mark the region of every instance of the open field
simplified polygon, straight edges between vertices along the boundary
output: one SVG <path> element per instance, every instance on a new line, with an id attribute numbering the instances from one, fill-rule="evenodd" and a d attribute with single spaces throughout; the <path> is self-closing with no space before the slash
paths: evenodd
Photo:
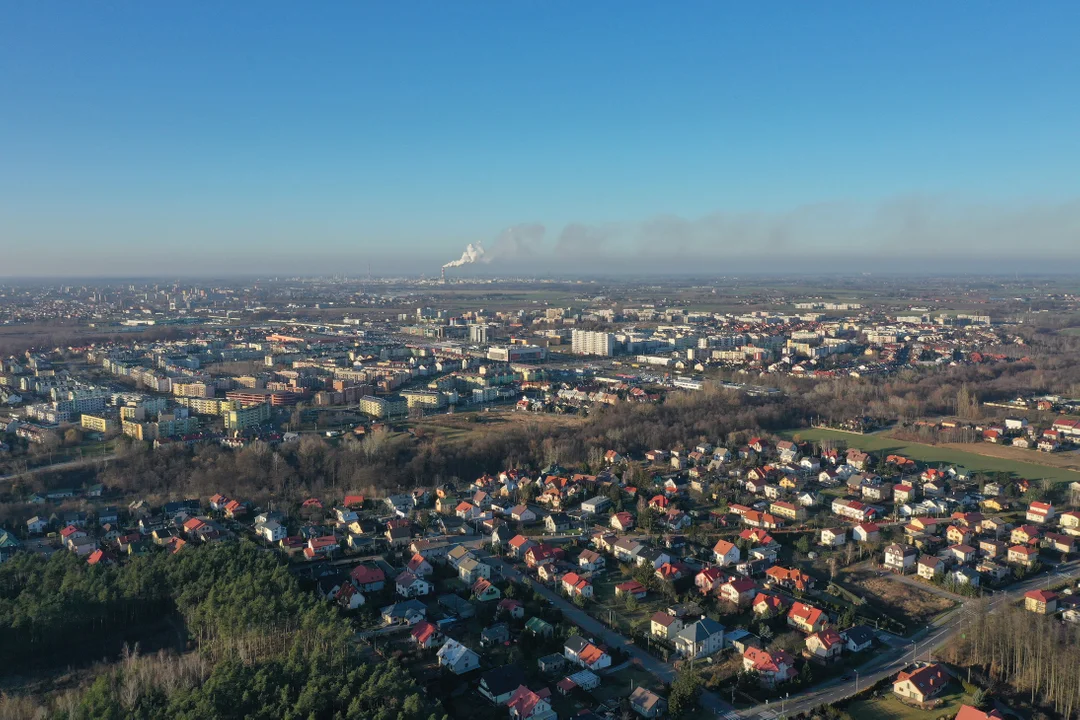
<path id="1" fill-rule="evenodd" d="M 901 619 L 911 627 L 929 622 L 932 618 L 954 606 L 954 601 L 921 589 L 880 576 L 876 571 L 864 569 L 843 572 L 838 578 L 840 582 L 857 592 L 861 591 L 866 600 L 875 608 L 884 611 L 889 615 Z"/>
<path id="2" fill-rule="evenodd" d="M 1032 459 L 1027 461 L 981 454 L 985 444 L 954 444 L 930 445 L 893 438 L 883 434 L 858 434 L 819 428 L 789 430 L 779 434 L 789 438 L 797 436 L 801 439 L 814 441 L 829 440 L 843 441 L 850 447 L 872 452 L 901 454 L 914 460 L 923 462 L 956 465 L 970 472 L 1003 472 L 1030 479 L 1048 478 L 1061 482 L 1080 481 L 1080 471 L 1040 464 L 1034 461 L 1042 458 L 1034 452 L 1016 449 Z M 984 447 L 998 447 L 988 444 Z"/>
<path id="3" fill-rule="evenodd" d="M 971 698 L 968 697 L 958 688 L 941 696 L 945 703 L 934 710 L 922 710 L 905 705 L 889 693 L 880 697 L 856 701 L 847 707 L 846 711 L 856 720 L 936 720 L 942 717 L 951 718 L 955 716 L 962 704 L 971 702 Z"/>
<path id="4" fill-rule="evenodd" d="M 1080 474 L 1080 451 L 1074 451 L 1047 453 L 1016 447 L 999 445 L 991 443 L 944 443 L 939 446 L 964 452 L 970 452 L 985 457 L 1034 464 L 1042 466 L 1072 471 Z"/>
<path id="5" fill-rule="evenodd" d="M 535 427 L 540 432 L 550 427 L 579 425 L 584 421 L 581 417 L 543 413 L 529 413 L 512 411 L 508 409 L 496 412 L 482 413 L 458 413 L 451 415 L 434 415 L 420 420 L 407 423 L 419 436 L 436 436 L 441 440 L 452 442 L 469 442 L 483 435 L 518 426 Z"/>

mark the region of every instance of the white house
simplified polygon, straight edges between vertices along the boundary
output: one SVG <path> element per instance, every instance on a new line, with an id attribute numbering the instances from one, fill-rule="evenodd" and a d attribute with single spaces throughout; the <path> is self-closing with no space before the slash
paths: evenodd
<path id="1" fill-rule="evenodd" d="M 402 573 L 396 578 L 395 583 L 397 593 L 402 596 L 407 598 L 418 597 L 428 595 L 431 591 L 431 584 L 427 581 L 407 571 Z"/>
<path id="2" fill-rule="evenodd" d="M 564 655 L 569 661 L 594 672 L 610 666 L 612 661 L 611 657 L 597 646 L 580 636 L 575 635 L 567 639 L 564 644 Z"/>
<path id="3" fill-rule="evenodd" d="M 268 520 L 256 526 L 255 531 L 260 537 L 270 543 L 276 543 L 283 539 L 287 536 L 286 527 L 276 520 Z"/>
<path id="4" fill-rule="evenodd" d="M 675 636 L 676 651 L 681 655 L 688 658 L 696 658 L 710 655 L 720 650 L 723 646 L 724 628 L 721 624 L 709 618 L 705 617 L 692 624 L 685 627 Z"/>
<path id="5" fill-rule="evenodd" d="M 737 564 L 741 559 L 741 551 L 734 543 L 721 539 L 714 546 L 713 550 L 715 562 L 722 567 Z"/>
<path id="6" fill-rule="evenodd" d="M 460 675 L 478 668 L 480 659 L 479 655 L 453 639 L 447 639 L 445 643 L 437 653 L 439 665 L 446 668 L 455 674 Z"/>

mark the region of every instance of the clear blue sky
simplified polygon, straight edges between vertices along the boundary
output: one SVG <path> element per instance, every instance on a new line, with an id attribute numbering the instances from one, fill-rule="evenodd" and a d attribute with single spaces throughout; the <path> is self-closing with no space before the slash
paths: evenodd
<path id="1" fill-rule="evenodd" d="M 600 237 L 582 255 L 649 259 L 656 245 L 675 246 L 685 259 L 736 256 L 767 246 L 795 254 L 846 253 L 868 243 L 871 255 L 912 234 L 912 247 L 958 254 L 989 231 L 993 251 L 1008 255 L 1013 244 L 1077 258 L 1080 233 L 1080 2 L 579 2 L 534 1 L 350 2 L 77 2 L 2 0 L 0 9 L 0 275 L 312 270 L 434 271 L 476 239 L 493 246 L 506 226 L 537 222 L 547 228 L 534 247 L 502 247 L 505 260 L 532 255 L 542 267 L 574 245 L 573 223 Z"/>

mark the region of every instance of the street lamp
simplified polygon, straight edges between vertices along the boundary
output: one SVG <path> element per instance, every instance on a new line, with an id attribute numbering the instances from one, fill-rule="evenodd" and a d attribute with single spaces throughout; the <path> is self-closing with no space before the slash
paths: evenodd
<path id="1" fill-rule="evenodd" d="M 859 672 L 856 670 L 854 671 L 856 683 L 855 684 L 855 694 L 858 695 L 859 689 Z"/>

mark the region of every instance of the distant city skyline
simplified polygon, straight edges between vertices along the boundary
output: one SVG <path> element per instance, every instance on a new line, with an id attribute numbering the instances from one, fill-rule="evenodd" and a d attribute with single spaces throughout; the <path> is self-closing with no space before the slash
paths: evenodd
<path id="1" fill-rule="evenodd" d="M 1080 57 L 1075 51 L 1078 3 L 885 5 L 848 2 L 779 5 L 528 2 L 368 3 L 313 7 L 273 1 L 205 5 L 6 3 L 0 18 L 0 277 L 218 276 L 264 274 L 436 274 L 473 244 L 485 248 L 479 262 L 451 273 L 601 274 L 783 272 L 804 270 L 1080 272 Z"/>

